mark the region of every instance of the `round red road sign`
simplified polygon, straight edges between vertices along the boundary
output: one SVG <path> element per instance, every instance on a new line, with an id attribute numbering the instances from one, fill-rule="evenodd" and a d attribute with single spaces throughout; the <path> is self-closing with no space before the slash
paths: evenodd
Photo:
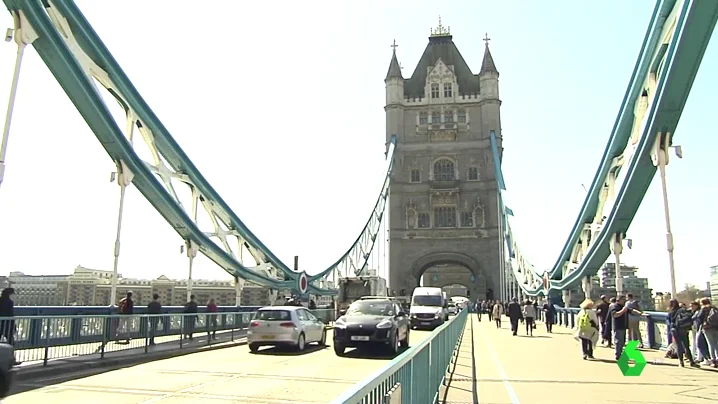
<path id="1" fill-rule="evenodd" d="M 303 272 L 299 275 L 298 282 L 298 289 L 301 294 L 305 294 L 307 292 L 308 288 L 308 280 L 307 276 L 305 272 Z"/>

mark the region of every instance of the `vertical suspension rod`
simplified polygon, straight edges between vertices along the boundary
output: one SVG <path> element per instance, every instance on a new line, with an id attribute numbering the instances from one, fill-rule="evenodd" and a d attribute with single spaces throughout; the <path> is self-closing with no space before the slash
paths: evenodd
<path id="1" fill-rule="evenodd" d="M 21 67 L 25 49 L 27 45 L 37 39 L 37 35 L 32 28 L 26 21 L 21 12 L 13 12 L 14 26 L 14 31 L 12 36 L 17 44 L 17 50 L 8 102 L 0 145 L 0 186 L 3 182 L 6 165 L 5 163 L 6 159 L 10 128 L 16 99 Z"/>

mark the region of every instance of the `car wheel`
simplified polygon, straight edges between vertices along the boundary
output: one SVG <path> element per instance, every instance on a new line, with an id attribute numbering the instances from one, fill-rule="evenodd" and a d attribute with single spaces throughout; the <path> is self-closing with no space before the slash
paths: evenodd
<path id="1" fill-rule="evenodd" d="M 306 344 L 306 339 L 304 333 L 300 333 L 295 347 L 297 351 L 302 352 L 300 351 L 304 351 Z"/>
<path id="2" fill-rule="evenodd" d="M 398 331 L 397 331 L 391 341 L 392 345 L 390 349 L 390 351 L 393 355 L 397 355 L 400 352 L 401 348 L 401 340 L 400 340 Z"/>
<path id="3" fill-rule="evenodd" d="M 405 339 L 401 341 L 401 344 L 400 344 L 402 348 L 408 348 L 409 346 L 409 341 L 410 333 L 409 329 L 407 329 Z"/>
<path id="4" fill-rule="evenodd" d="M 318 344 L 320 346 L 326 346 L 326 342 L 327 334 L 326 328 L 322 333 L 321 338 Z"/>
<path id="5" fill-rule="evenodd" d="M 343 356 L 345 352 L 345 347 L 341 345 L 337 345 L 335 342 L 334 347 L 334 351 L 337 356 Z"/>
<path id="6" fill-rule="evenodd" d="M 260 346 L 256 343 L 249 343 L 248 345 L 250 350 L 252 353 L 256 353 L 258 351 L 259 347 Z"/>

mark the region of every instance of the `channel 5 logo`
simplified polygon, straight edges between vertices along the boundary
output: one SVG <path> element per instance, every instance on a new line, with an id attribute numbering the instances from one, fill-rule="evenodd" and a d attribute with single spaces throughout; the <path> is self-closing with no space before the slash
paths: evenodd
<path id="1" fill-rule="evenodd" d="M 640 376 L 647 364 L 647 362 L 642 352 L 637 349 L 639 342 L 634 340 L 628 342 L 617 362 L 619 368 L 624 376 Z M 633 364 L 630 363 L 631 360 Z"/>

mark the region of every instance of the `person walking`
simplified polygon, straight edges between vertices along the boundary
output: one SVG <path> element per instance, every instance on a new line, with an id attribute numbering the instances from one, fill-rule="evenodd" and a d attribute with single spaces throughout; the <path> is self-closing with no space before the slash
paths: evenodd
<path id="1" fill-rule="evenodd" d="M 507 310 L 506 310 L 510 320 L 512 334 L 515 336 L 517 335 L 519 321 L 523 320 L 522 309 L 519 303 L 518 304 L 518 299 L 514 297 L 508 305 Z"/>
<path id="2" fill-rule="evenodd" d="M 583 359 L 594 359 L 594 349 L 599 337 L 599 332 L 598 317 L 593 308 L 594 304 L 592 300 L 586 298 L 580 305 L 581 309 L 578 314 L 578 324 L 575 336 L 581 342 Z"/>

